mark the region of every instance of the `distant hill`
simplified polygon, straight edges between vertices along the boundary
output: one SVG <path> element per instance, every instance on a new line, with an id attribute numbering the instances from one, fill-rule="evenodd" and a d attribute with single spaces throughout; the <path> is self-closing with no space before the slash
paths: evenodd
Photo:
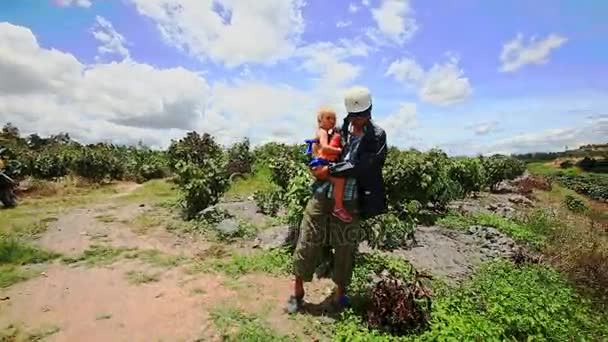
<path id="1" fill-rule="evenodd" d="M 608 143 L 604 144 L 592 144 L 580 146 L 576 149 L 567 150 L 562 152 L 537 152 L 521 154 L 514 154 L 512 156 L 518 159 L 529 162 L 536 161 L 550 161 L 558 159 L 569 159 L 578 160 L 586 157 L 593 158 L 599 158 L 608 159 Z"/>

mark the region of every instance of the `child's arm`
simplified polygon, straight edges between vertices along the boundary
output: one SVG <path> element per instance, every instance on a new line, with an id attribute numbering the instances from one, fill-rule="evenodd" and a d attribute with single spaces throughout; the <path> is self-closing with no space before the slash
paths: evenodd
<path id="1" fill-rule="evenodd" d="M 317 134 L 319 138 L 319 143 L 321 147 L 323 150 L 333 154 L 340 154 L 341 152 L 341 148 L 334 147 L 330 145 L 328 133 L 324 130 L 323 129 L 319 129 Z"/>

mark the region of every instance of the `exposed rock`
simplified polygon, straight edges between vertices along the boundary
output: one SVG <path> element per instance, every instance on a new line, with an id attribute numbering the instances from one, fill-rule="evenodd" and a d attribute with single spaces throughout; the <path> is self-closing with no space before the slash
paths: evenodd
<path id="1" fill-rule="evenodd" d="M 506 181 L 502 181 L 495 187 L 493 192 L 502 194 L 509 193 L 516 193 L 519 189 L 514 185 L 510 183 L 512 182 Z"/>
<path id="2" fill-rule="evenodd" d="M 239 225 L 237 221 L 233 219 L 224 219 L 214 228 L 223 234 L 229 236 L 235 234 L 239 229 Z"/>
<path id="3" fill-rule="evenodd" d="M 532 207 L 535 205 L 534 204 L 531 200 L 524 196 L 520 195 L 513 195 L 508 198 L 509 201 L 516 204 L 520 204 L 528 207 Z"/>
<path id="4" fill-rule="evenodd" d="M 259 233 L 255 240 L 255 247 L 258 247 L 267 250 L 273 249 L 288 245 L 290 244 L 290 233 L 291 231 L 289 225 L 283 225 L 266 229 Z"/>

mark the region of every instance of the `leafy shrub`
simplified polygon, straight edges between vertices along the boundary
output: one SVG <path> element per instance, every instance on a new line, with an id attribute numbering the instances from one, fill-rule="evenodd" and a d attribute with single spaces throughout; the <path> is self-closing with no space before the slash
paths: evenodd
<path id="1" fill-rule="evenodd" d="M 245 138 L 242 142 L 236 143 L 228 149 L 227 154 L 227 159 L 228 161 L 226 167 L 228 174 L 231 175 L 236 173 L 243 174 L 247 174 L 251 173 L 253 161 L 253 156 L 250 150 L 250 144 L 249 139 Z"/>
<path id="2" fill-rule="evenodd" d="M 276 188 L 265 190 L 259 190 L 254 193 L 254 199 L 256 203 L 260 213 L 271 216 L 276 216 L 278 212 L 282 205 L 283 198 L 283 194 L 281 190 Z"/>
<path id="3" fill-rule="evenodd" d="M 461 186 L 462 191 L 465 196 L 473 192 L 478 192 L 482 190 L 486 183 L 486 173 L 483 164 L 479 158 L 464 158 L 459 160 L 455 160 L 452 165 L 449 172 L 449 176 Z"/>
<path id="4" fill-rule="evenodd" d="M 490 157 L 482 159 L 487 176 L 487 184 L 490 188 L 491 191 L 495 191 L 497 185 L 504 180 L 512 180 L 523 174 L 526 168 L 525 164 L 520 160 L 502 155 L 494 155 Z"/>
<path id="5" fill-rule="evenodd" d="M 130 148 L 122 151 L 122 156 L 124 159 L 126 177 L 141 183 L 153 179 L 165 178 L 169 174 L 168 163 L 166 153 L 159 151 L 154 151 L 144 146 L 140 146 L 137 148 Z"/>
<path id="6" fill-rule="evenodd" d="M 296 176 L 303 167 L 305 167 L 305 163 L 302 163 L 292 159 L 275 157 L 276 158 L 272 158 L 268 161 L 268 165 L 271 171 L 272 177 L 273 182 L 278 185 L 282 189 L 286 191 L 292 178 Z"/>
<path id="7" fill-rule="evenodd" d="M 567 208 L 571 211 L 577 213 L 581 213 L 585 212 L 589 209 L 585 202 L 580 198 L 569 194 L 564 197 L 564 202 Z"/>
<path id="8" fill-rule="evenodd" d="M 284 199 L 285 199 L 287 211 L 287 220 L 290 225 L 298 228 L 302 220 L 304 211 L 308 201 L 312 197 L 311 188 L 311 183 L 313 182 L 313 178 L 308 169 L 302 164 L 299 168 L 295 169 L 293 178 L 290 179 L 286 190 Z"/>
<path id="9" fill-rule="evenodd" d="M 205 132 L 202 136 L 194 131 L 188 133 L 185 137 L 177 141 L 173 140 L 170 145 L 167 152 L 170 166 L 173 170 L 177 170 L 177 165 L 179 161 L 183 161 L 193 163 L 197 165 L 202 165 L 207 159 L 219 156 L 222 152 L 221 147 L 217 144 L 212 136 Z"/>
<path id="10" fill-rule="evenodd" d="M 223 161 L 219 158 L 208 158 L 197 164 L 186 161 L 180 161 L 175 165 L 177 178 L 176 182 L 181 191 L 181 199 L 184 210 L 185 218 L 191 219 L 197 216 L 199 212 L 212 205 L 216 204 L 227 189 L 229 184 Z"/>
<path id="11" fill-rule="evenodd" d="M 442 207 L 452 200 L 461 196 L 462 192 L 457 182 L 449 178 L 449 172 L 451 165 L 451 161 L 446 154 L 438 150 L 432 150 L 427 153 L 423 153 L 416 151 L 406 151 L 390 150 L 383 171 L 385 186 L 389 205 L 398 209 L 410 201 L 416 201 L 424 205 L 431 203 L 437 206 Z"/>
<path id="12" fill-rule="evenodd" d="M 408 239 L 414 240 L 414 234 L 416 222 L 416 215 L 419 209 L 419 203 L 414 201 L 404 207 L 405 210 L 400 213 L 392 211 L 364 221 L 361 226 L 367 233 L 367 238 L 371 247 L 391 250 L 399 247 L 405 244 Z"/>
<path id="13" fill-rule="evenodd" d="M 50 179 L 62 177 L 68 174 L 70 165 L 70 161 L 66 154 L 62 153 L 57 149 L 47 149 L 36 155 L 33 160 L 32 173 L 34 177 L 45 179 Z"/>
<path id="14" fill-rule="evenodd" d="M 83 177 L 96 182 L 102 181 L 107 178 L 112 179 L 121 179 L 124 173 L 124 165 L 122 161 L 111 147 L 103 144 L 99 144 L 97 145 L 91 145 L 80 148 L 73 161 L 73 168 L 76 175 Z"/>
<path id="15" fill-rule="evenodd" d="M 253 155 L 256 164 L 266 165 L 269 164 L 272 159 L 276 159 L 278 155 L 282 158 L 304 163 L 307 159 L 307 157 L 304 153 L 305 149 L 305 145 L 289 145 L 281 143 L 271 142 L 254 148 Z"/>

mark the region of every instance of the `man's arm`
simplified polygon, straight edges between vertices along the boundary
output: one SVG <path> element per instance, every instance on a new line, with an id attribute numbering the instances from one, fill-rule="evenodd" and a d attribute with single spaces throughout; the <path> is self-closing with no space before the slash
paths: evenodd
<path id="1" fill-rule="evenodd" d="M 331 176 L 342 177 L 348 177 L 362 175 L 366 174 L 369 170 L 381 168 L 385 161 L 387 152 L 386 139 L 386 133 L 380 129 L 380 132 L 374 132 L 377 145 L 374 152 L 361 152 L 356 160 L 345 161 L 330 165 L 328 171 Z"/>

